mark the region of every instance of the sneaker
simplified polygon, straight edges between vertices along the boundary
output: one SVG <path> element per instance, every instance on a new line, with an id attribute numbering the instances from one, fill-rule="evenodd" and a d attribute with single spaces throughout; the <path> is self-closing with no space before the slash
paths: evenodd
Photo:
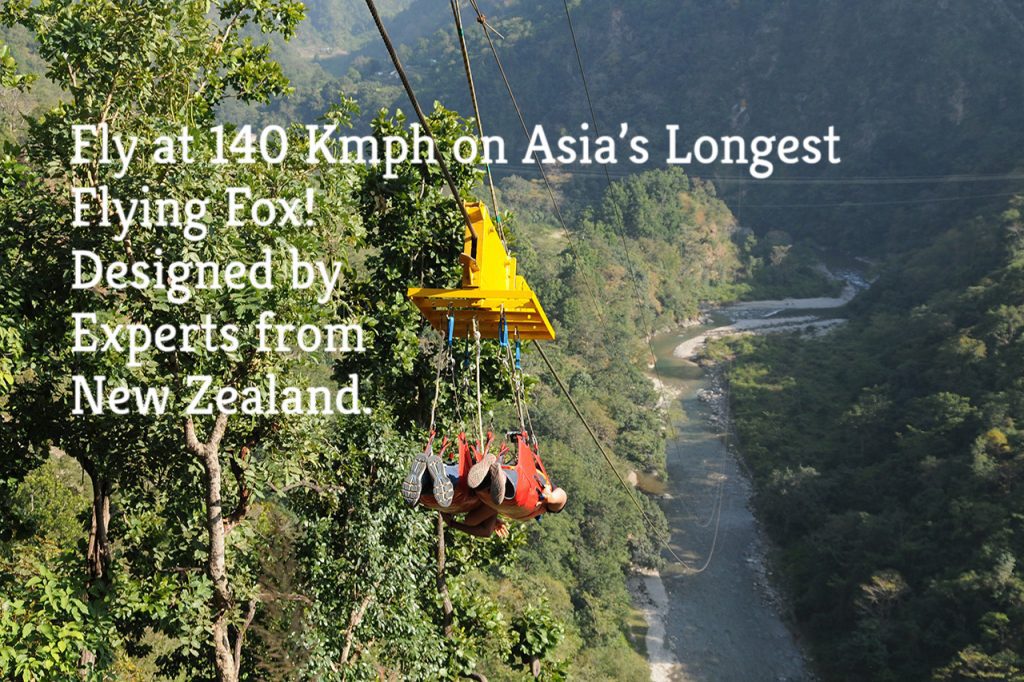
<path id="1" fill-rule="evenodd" d="M 436 455 L 432 454 L 427 456 L 426 467 L 433 481 L 433 494 L 439 506 L 446 508 L 451 505 L 453 500 L 454 488 L 448 476 L 442 459 Z"/>
<path id="2" fill-rule="evenodd" d="M 506 494 L 506 475 L 499 461 L 496 458 L 490 465 L 489 469 L 490 481 L 490 495 L 495 505 L 500 505 L 505 500 Z"/>
<path id="3" fill-rule="evenodd" d="M 402 495 L 406 503 L 411 507 L 417 506 L 422 492 L 422 479 L 427 470 L 429 458 L 433 456 L 426 453 L 421 453 L 416 455 L 411 466 L 408 474 L 402 485 Z"/>
<path id="4" fill-rule="evenodd" d="M 475 490 L 481 487 L 490 472 L 492 464 L 497 462 L 496 458 L 490 454 L 485 454 L 483 458 L 472 466 L 469 472 L 467 481 L 470 488 Z"/>

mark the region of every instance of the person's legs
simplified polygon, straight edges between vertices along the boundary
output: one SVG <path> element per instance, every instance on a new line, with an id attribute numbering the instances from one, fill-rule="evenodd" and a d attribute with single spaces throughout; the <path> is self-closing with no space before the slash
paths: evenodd
<path id="1" fill-rule="evenodd" d="M 447 507 L 451 505 L 454 492 L 454 484 L 449 478 L 446 466 L 440 457 L 431 453 L 427 460 L 427 471 L 433 482 L 433 494 L 438 503 L 442 507 Z"/>
<path id="2" fill-rule="evenodd" d="M 506 494 L 506 469 L 504 468 L 500 459 L 495 459 L 490 465 L 489 469 L 490 487 L 490 492 L 491 498 L 495 505 L 500 505 L 505 500 Z"/>
<path id="3" fill-rule="evenodd" d="M 502 443 L 497 454 L 491 454 L 490 447 L 494 438 L 494 434 L 488 431 L 485 443 L 470 447 L 473 453 L 473 458 L 475 462 L 469 471 L 468 480 L 469 487 L 475 490 L 481 487 L 485 483 L 494 463 L 502 461 L 508 448 Z"/>
<path id="4" fill-rule="evenodd" d="M 483 445 L 483 455 L 478 455 L 478 459 L 471 468 L 469 472 L 468 484 L 471 489 L 478 489 L 483 483 L 486 477 L 489 472 L 491 463 L 495 461 L 495 457 L 489 453 L 486 445 Z"/>
<path id="5" fill-rule="evenodd" d="M 432 439 L 428 444 L 424 452 L 417 454 L 412 463 L 408 474 L 402 485 L 402 492 L 403 498 L 409 506 L 414 507 L 418 504 L 423 488 L 427 484 L 428 480 L 432 481 L 433 494 L 438 504 L 442 507 L 447 507 L 451 505 L 454 491 L 454 486 L 449 477 L 442 459 L 432 451 Z"/>
<path id="6" fill-rule="evenodd" d="M 501 505 L 505 500 L 512 499 L 516 496 L 516 491 L 519 479 L 519 471 L 523 463 L 524 453 L 531 454 L 525 442 L 526 435 L 522 432 L 511 432 L 507 435 L 517 446 L 517 461 L 515 466 L 502 466 L 502 462 L 492 463 L 490 468 L 491 498 L 495 505 Z"/>
<path id="7" fill-rule="evenodd" d="M 459 522 L 449 517 L 447 522 L 449 526 L 468 534 L 478 537 L 490 537 L 494 532 L 498 521 L 497 512 L 486 507 L 482 507 L 474 512 L 469 512 L 463 522 Z"/>
<path id="8" fill-rule="evenodd" d="M 411 507 L 415 507 L 419 502 L 425 480 L 427 469 L 428 454 L 432 448 L 428 445 L 427 451 L 417 454 L 412 461 L 409 471 L 402 485 L 402 496 L 406 503 Z"/>
<path id="9" fill-rule="evenodd" d="M 494 495 L 494 479 L 492 476 L 492 499 L 498 504 L 505 500 L 518 500 L 520 483 L 525 486 L 531 486 L 536 470 L 533 451 L 527 443 L 526 434 L 519 432 L 509 435 L 515 440 L 517 448 L 516 465 L 502 467 L 502 473 L 500 482 L 501 488 L 501 499 Z"/>
<path id="10" fill-rule="evenodd" d="M 507 448 L 503 443 L 497 456 L 491 455 L 488 451 L 493 435 L 489 433 L 487 442 L 484 448 L 484 453 L 469 471 L 468 484 L 471 489 L 476 490 L 480 488 L 489 480 L 491 498 L 497 504 L 501 504 L 505 497 L 505 477 L 502 467 L 502 463 L 507 452 Z"/>

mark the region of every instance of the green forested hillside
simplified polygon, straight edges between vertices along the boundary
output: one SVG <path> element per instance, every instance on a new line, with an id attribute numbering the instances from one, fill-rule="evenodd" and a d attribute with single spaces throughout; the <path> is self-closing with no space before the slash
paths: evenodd
<path id="1" fill-rule="evenodd" d="M 571 500 L 565 512 L 516 529 L 508 540 L 481 541 L 442 531 L 448 561 L 439 581 L 437 516 L 407 509 L 396 495 L 406 466 L 426 438 L 439 340 L 403 296 L 408 285 L 456 282 L 461 219 L 438 174 L 405 163 L 391 179 L 375 167 L 166 169 L 143 164 L 121 179 L 106 168 L 70 166 L 69 125 L 100 121 L 147 138 L 191 125 L 332 121 L 377 135 L 408 135 L 407 103 L 359 0 L 186 3 L 41 0 L 3 3 L 0 20 L 13 62 L 0 52 L 0 577 L 0 678 L 79 680 L 84 673 L 112 679 L 529 679 L 536 660 L 545 679 L 648 679 L 625 576 L 632 567 L 658 565 L 661 551 L 537 357 L 527 348 L 528 395 L 544 458 Z M 838 680 L 1019 679 L 1024 669 L 1020 466 L 1024 452 L 1024 235 L 1018 163 L 1024 136 L 1024 0 L 916 3 L 772 0 L 570 1 L 600 123 L 606 131 L 625 121 L 653 136 L 669 122 L 695 134 L 807 134 L 833 124 L 843 137 L 841 166 L 788 171 L 756 184 L 735 168 L 650 170 L 606 184 L 592 169 L 552 171 L 553 189 L 571 233 L 564 233 L 530 167 L 500 174 L 498 201 L 514 252 L 559 333 L 548 353 L 621 472 L 664 469 L 664 416 L 647 375 L 644 335 L 694 317 L 701 305 L 741 298 L 817 294 L 831 286 L 811 266 L 812 242 L 878 258 L 881 278 L 850 306 L 847 326 L 818 339 L 748 337 L 710 349 L 728 371 L 736 431 L 798 620 L 825 678 Z M 368 351 L 358 357 L 317 355 L 252 362 L 244 353 L 146 354 L 140 366 L 126 367 L 124 354 L 71 354 L 70 312 L 84 309 L 123 323 L 196 322 L 204 313 L 249 325 L 265 306 L 312 323 L 359 321 L 368 331 Z M 68 248 L 94 248 L 108 257 L 253 258 L 268 244 L 279 258 L 288 244 L 342 264 L 345 286 L 324 306 L 304 295 L 206 293 L 181 307 L 152 292 L 70 289 Z M 149 229 L 118 242 L 96 224 L 72 226 L 67 185 L 103 181 L 122 192 L 214 193 L 241 182 L 286 197 L 313 183 L 319 191 L 310 229 L 218 231 L 197 246 L 173 231 Z M 479 4 L 502 37 L 497 43 L 528 121 L 571 131 L 589 117 L 561 3 L 504 0 Z M 372 414 L 342 418 L 184 420 L 178 413 L 182 375 L 202 371 L 223 385 L 266 382 L 270 371 L 301 385 L 342 383 L 356 371 Z M 422 101 L 441 100 L 430 117 L 444 149 L 473 126 L 448 4 L 398 0 L 380 4 Z M 69 375 L 79 371 L 169 387 L 175 398 L 171 414 L 70 418 Z M 477 25 L 462 3 L 487 130 L 521 145 L 520 131 Z M 483 356 L 485 425 L 498 433 L 514 425 L 508 385 L 496 352 Z M 474 388 L 463 346 L 443 396 L 441 424 L 448 433 L 463 429 Z M 480 169 L 457 168 L 461 197 L 485 197 Z M 656 526 L 665 522 L 655 503 L 640 496 Z M 638 275 L 636 301 L 622 238 Z M 22 74 L 43 75 L 26 91 Z"/>
<path id="2" fill-rule="evenodd" d="M 1019 197 L 1000 211 L 946 227 L 929 248 L 891 263 L 874 287 L 852 308 L 849 326 L 822 340 L 772 339 L 733 341 L 729 352 L 736 355 L 728 370 L 740 447 L 757 483 L 757 506 L 777 543 L 796 617 L 816 648 L 816 657 L 830 680 L 1018 679 L 1024 666 L 1021 656 L 1024 616 L 1018 558 L 1022 555 L 1020 470 L 1024 449 L 1020 428 L 1024 411 L 1024 224 Z"/>
<path id="3" fill-rule="evenodd" d="M 762 233 L 776 229 L 877 256 L 927 241 L 932 226 L 952 213 L 965 219 L 986 205 L 997 206 L 1020 182 L 1002 177 L 1015 167 L 1022 140 L 1024 1 L 1000 0 L 909 5 L 894 0 L 801 2 L 734 0 L 617 3 L 606 0 L 578 0 L 570 4 L 601 127 L 608 132 L 623 122 L 657 140 L 666 123 L 681 124 L 684 135 L 817 134 L 832 124 L 841 136 L 842 165 L 800 169 L 778 168 L 771 180 L 754 182 L 739 167 L 696 168 L 690 174 L 713 179 L 743 225 Z M 313 122 L 341 91 L 358 99 L 367 123 L 379 108 L 405 104 L 401 88 L 362 3 L 355 0 L 310 0 L 295 40 L 273 44 L 296 92 L 254 109 L 229 100 L 221 105 L 227 119 Z M 589 116 L 562 6 L 532 0 L 478 3 L 503 38 L 496 43 L 529 123 L 543 123 L 553 130 L 575 131 Z M 381 6 L 417 91 L 426 102 L 437 99 L 457 111 L 470 111 L 449 5 L 405 0 Z M 468 6 L 463 11 L 486 127 L 526 150 L 518 124 L 481 33 Z M 591 169 L 579 176 L 595 199 L 602 190 Z M 505 172 L 533 173 L 516 163 Z"/>
<path id="4" fill-rule="evenodd" d="M 614 2 L 610 0 L 576 0 L 571 7 L 601 126 L 608 132 L 624 121 L 653 138 L 668 123 L 678 123 L 686 134 L 814 134 L 833 124 L 841 135 L 841 166 L 778 170 L 771 180 L 753 183 L 739 167 L 701 168 L 693 174 L 719 178 L 719 189 L 743 223 L 761 232 L 779 228 L 862 252 L 890 253 L 927 240 L 931 229 L 952 212 L 966 219 L 987 202 L 995 206 L 1020 184 L 994 180 L 936 181 L 934 177 L 955 174 L 999 175 L 1015 168 L 1024 139 L 1024 55 L 1019 46 L 1024 33 L 1024 3 L 1019 0 L 909 4 L 895 0 L 801 2 L 748 0 Z M 504 36 L 496 44 L 528 121 L 573 132 L 589 117 L 561 3 L 509 0 L 478 3 L 490 23 Z M 406 39 L 403 59 L 423 99 L 438 99 L 463 112 L 470 108 L 448 5 L 418 2 L 389 22 L 395 27 L 418 27 L 422 41 Z M 485 124 L 526 150 L 513 110 L 480 31 L 468 6 L 464 12 Z M 331 88 L 359 89 L 366 101 L 400 101 L 402 96 L 379 45 L 371 42 L 364 53 L 351 55 Z M 289 115 L 304 113 L 301 93 L 287 105 Z M 310 8 L 332 4 L 327 0 L 310 0 Z"/>
<path id="5" fill-rule="evenodd" d="M 14 87 L 18 84 L 4 82 L 4 95 L 0 102 L 0 143 L 14 139 L 23 134 L 26 127 L 25 116 L 40 116 L 45 109 L 57 100 L 59 90 L 43 76 L 45 72 L 45 63 L 38 57 L 32 34 L 20 26 L 11 28 L 0 28 L 0 51 L 6 59 L 14 60 L 9 64 L 4 64 L 3 70 L 20 79 L 20 87 Z"/>
<path id="6" fill-rule="evenodd" d="M 736 182 L 737 169 L 707 171 L 743 226 L 754 229 L 764 250 L 774 229 L 892 261 L 876 286 L 853 306 L 849 327 L 823 340 L 749 339 L 734 344 L 733 401 L 742 448 L 757 483 L 759 507 L 780 547 L 780 563 L 793 596 L 795 612 L 828 679 L 1011 679 L 1021 674 L 1020 608 L 1015 563 L 1020 554 L 1014 476 L 1021 394 L 1019 207 L 1007 203 L 1020 181 L 990 178 L 1016 172 L 1024 134 L 1023 68 L 1024 3 L 999 0 L 972 3 L 828 2 L 586 2 L 570 3 L 603 128 L 625 121 L 639 128 L 679 123 L 695 133 L 804 133 L 833 124 L 843 136 L 843 165 L 794 174 L 782 168 L 766 183 Z M 512 0 L 480 7 L 503 36 L 498 45 L 528 121 L 571 130 L 588 117 L 561 6 Z M 453 31 L 446 27 L 403 55 L 420 91 L 468 108 Z M 469 35 L 487 128 L 517 140 L 516 120 L 476 26 Z M 400 95 L 369 53 L 338 77 L 383 101 Z M 659 220 L 655 213 L 635 212 L 634 239 Z M 646 283 L 663 304 L 673 299 L 670 280 Z M 443 14 L 443 9 L 414 4 L 409 14 Z M 582 174 L 577 185 L 598 194 L 598 181 Z M 513 194 L 523 183 L 513 180 L 505 189 Z"/>

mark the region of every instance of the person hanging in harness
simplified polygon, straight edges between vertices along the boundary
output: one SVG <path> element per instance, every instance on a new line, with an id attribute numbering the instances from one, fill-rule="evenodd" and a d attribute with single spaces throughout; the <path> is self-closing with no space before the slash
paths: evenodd
<path id="1" fill-rule="evenodd" d="M 488 508 L 507 518 L 522 520 L 539 517 L 547 512 L 556 513 L 561 512 L 567 501 L 567 494 L 564 489 L 552 485 L 542 461 L 534 448 L 530 447 L 525 430 L 508 434 L 517 447 L 517 460 L 515 465 L 503 465 L 501 454 L 497 457 L 485 453 L 470 469 L 467 482 L 470 489 L 477 491 L 478 499 Z M 485 491 L 480 490 L 487 482 L 489 490 Z"/>
<path id="2" fill-rule="evenodd" d="M 402 487 L 402 495 L 408 505 L 412 507 L 419 505 L 441 512 L 448 525 L 463 532 L 479 537 L 488 537 L 495 533 L 500 537 L 507 537 L 508 530 L 503 521 L 498 518 L 498 512 L 483 505 L 476 491 L 471 489 L 468 484 L 470 470 L 474 463 L 486 458 L 495 459 L 488 451 L 493 439 L 493 434 L 489 433 L 482 449 L 468 442 L 464 433 L 460 433 L 456 439 L 458 453 L 457 460 L 451 464 L 446 464 L 443 457 L 450 443 L 447 439 L 443 440 L 440 454 L 433 453 L 433 433 L 424 451 L 415 457 Z M 503 443 L 498 457 L 503 457 L 507 449 Z M 456 515 L 465 515 L 461 521 L 456 520 Z M 424 492 L 426 486 L 432 493 Z"/>

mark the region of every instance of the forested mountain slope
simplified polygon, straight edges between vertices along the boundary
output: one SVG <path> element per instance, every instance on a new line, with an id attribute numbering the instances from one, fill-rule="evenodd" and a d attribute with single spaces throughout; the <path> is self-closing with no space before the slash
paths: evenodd
<path id="1" fill-rule="evenodd" d="M 93 0 L 5 4 L 3 18 L 22 70 L 53 75 L 31 92 L 3 89 L 7 147 L 0 166 L 0 252 L 11 266 L 0 270 L 0 447 L 0 559 L 0 674 L 76 675 L 84 659 L 118 679 L 209 678 L 216 673 L 210 623 L 244 636 L 242 679 L 435 678 L 484 673 L 496 680 L 523 679 L 534 657 L 550 677 L 645 679 L 648 671 L 629 637 L 632 615 L 623 577 L 633 564 L 657 564 L 659 549 L 537 358 L 527 354 L 533 415 L 552 473 L 573 495 L 567 511 L 491 544 L 449 535 L 447 584 L 454 612 L 446 619 L 435 572 L 436 517 L 405 509 L 395 494 L 411 453 L 423 447 L 437 340 L 403 297 L 409 283 L 456 281 L 462 225 L 438 178 L 406 164 L 389 180 L 375 167 L 313 173 L 324 202 L 322 232 L 248 235 L 244 245 L 224 238 L 215 248 L 251 254 L 264 239 L 297 240 L 345 262 L 346 286 L 329 308 L 285 301 L 313 315 L 362 321 L 373 337 L 364 358 L 282 366 L 298 381 L 312 383 L 362 371 L 374 414 L 351 419 L 232 423 L 225 442 L 223 496 L 239 506 L 226 556 L 227 584 L 211 579 L 204 489 L 210 474 L 183 446 L 177 419 L 68 420 L 65 376 L 80 365 L 66 350 L 68 311 L 84 305 L 139 323 L 175 316 L 147 299 L 70 291 L 64 279 L 67 240 L 112 249 L 97 231 L 70 227 L 64 187 L 79 176 L 67 164 L 67 124 L 98 119 L 107 84 L 131 73 L 110 111 L 121 128 L 147 135 L 192 123 L 347 120 L 339 95 L 356 97 L 359 130 L 407 135 L 407 121 L 378 109 L 407 106 L 360 1 L 309 0 L 306 23 L 257 11 L 263 2 L 239 0 L 254 20 L 241 37 L 272 42 L 295 91 L 290 95 L 263 53 L 215 49 L 221 26 L 198 5 L 134 5 Z M 570 2 L 602 127 L 625 121 L 653 136 L 668 122 L 695 134 L 806 134 L 834 125 L 843 137 L 843 162 L 748 184 L 736 167 L 693 172 L 655 170 L 607 187 L 592 175 L 553 174 L 554 188 L 572 234 L 563 234 L 538 183 L 504 177 L 498 193 L 516 252 L 560 333 L 553 360 L 621 469 L 661 469 L 665 436 L 657 396 L 643 372 L 645 332 L 671 324 L 766 283 L 778 297 L 794 283 L 821 283 L 785 256 L 788 232 L 893 260 L 840 334 L 820 340 L 745 340 L 728 350 L 737 427 L 801 622 L 829 679 L 899 679 L 1019 676 L 1024 616 L 1018 574 L 1022 400 L 1021 207 L 1007 199 L 1024 137 L 1024 1 L 918 3 L 769 0 Z M 531 0 L 482 2 L 528 121 L 573 131 L 588 115 L 561 4 Z M 471 111 L 446 3 L 405 0 L 382 6 L 422 100 Z M 477 26 L 464 9 L 487 131 L 522 139 Z M 225 174 L 171 176 L 143 167 L 118 185 L 176 192 L 237 182 Z M 512 417 L 496 356 L 484 355 L 487 424 L 500 432 Z M 207 84 L 181 108 L 179 81 L 196 87 L 213 73 L 267 75 L 249 98 Z M 445 143 L 471 128 L 467 121 L 439 107 L 431 118 Z M 90 79 L 67 79 L 62 39 L 81 48 Z M 138 247 L 183 254 L 191 248 L 172 235 L 144 233 Z M 202 307 L 233 317 L 253 314 L 248 302 L 212 295 Z M 291 168 L 247 180 L 291 187 L 308 180 Z M 187 32 L 186 60 L 157 68 L 149 50 L 176 50 Z M 181 369 L 156 359 L 138 372 L 170 384 Z M 633 299 L 620 230 L 639 268 L 641 304 Z M 471 197 L 481 174 L 460 168 L 459 189 Z M 451 401 L 470 394 L 463 373 Z M 101 60 L 85 59 L 89 44 L 103 46 Z M 200 356 L 225 376 L 234 367 Z M 265 36 L 295 31 L 291 42 Z"/>
<path id="2" fill-rule="evenodd" d="M 871 291 L 853 307 L 850 325 L 827 338 L 812 341 L 780 338 L 745 339 L 730 344 L 737 356 L 728 371 L 741 449 L 757 484 L 759 509 L 777 543 L 797 618 L 816 649 L 817 659 L 830 680 L 1017 679 L 1023 666 L 1024 606 L 1018 563 L 1023 553 L 1021 467 L 1024 457 L 1024 228 L 1019 197 L 1004 208 L 946 228 L 931 247 L 892 263 Z"/>
<path id="3" fill-rule="evenodd" d="M 607 130 L 624 121 L 645 130 L 676 122 L 696 134 L 807 134 L 834 124 L 843 137 L 841 166 L 789 171 L 782 167 L 770 181 L 737 183 L 737 168 L 714 168 L 720 193 L 743 224 L 761 235 L 779 228 L 863 254 L 892 258 L 878 284 L 853 307 L 850 326 L 825 340 L 744 340 L 730 373 L 739 435 L 757 484 L 759 507 L 778 543 L 797 618 L 811 638 L 824 673 L 831 679 L 1006 679 L 1021 674 L 1021 611 L 1016 563 L 1023 549 L 1016 529 L 1020 498 L 1016 485 L 1022 393 L 1020 205 L 1007 196 L 1019 188 L 1019 151 L 1024 145 L 1024 3 L 996 0 L 967 3 L 837 2 L 594 2 L 570 3 L 602 126 Z M 588 115 L 562 9 L 558 3 L 509 2 L 480 5 L 502 37 L 497 44 L 528 121 L 573 131 Z M 402 55 L 421 92 L 469 110 L 454 36 L 449 26 Z M 487 128 L 517 140 L 517 123 L 477 26 L 468 31 Z M 353 62 L 342 78 L 385 99 L 393 84 L 374 75 L 371 61 Z M 437 11 L 416 3 L 409 13 Z"/>
<path id="4" fill-rule="evenodd" d="M 690 168 L 692 175 L 746 179 L 719 182 L 720 191 L 745 224 L 763 232 L 773 228 L 794 231 L 862 251 L 892 252 L 920 242 L 938 220 L 952 212 L 964 217 L 1019 185 L 989 180 L 937 182 L 934 175 L 1004 173 L 1012 169 L 1024 140 L 1024 4 L 1019 0 L 913 3 L 894 0 L 801 2 L 794 0 L 637 1 L 585 0 L 570 4 L 601 127 L 610 132 L 623 122 L 655 139 L 666 124 L 680 123 L 684 134 L 821 134 L 831 124 L 841 135 L 841 165 L 778 170 L 769 181 L 750 182 L 742 167 Z M 589 116 L 561 2 L 533 0 L 482 1 L 479 8 L 503 38 L 495 41 L 528 121 L 575 133 Z M 471 110 L 448 5 L 416 2 L 388 23 L 396 27 L 416 26 L 423 32 L 419 42 L 406 40 L 402 58 L 423 100 L 436 98 L 461 111 Z M 467 5 L 463 13 L 486 125 L 526 149 L 515 116 L 481 33 Z M 361 95 L 361 103 L 404 102 L 380 45 L 374 42 L 337 65 L 338 84 Z M 301 95 L 286 106 L 292 114 L 303 112 Z M 327 0 L 310 0 L 311 14 L 319 5 L 331 5 Z M 813 182 L 790 184 L 784 181 L 798 176 Z"/>

